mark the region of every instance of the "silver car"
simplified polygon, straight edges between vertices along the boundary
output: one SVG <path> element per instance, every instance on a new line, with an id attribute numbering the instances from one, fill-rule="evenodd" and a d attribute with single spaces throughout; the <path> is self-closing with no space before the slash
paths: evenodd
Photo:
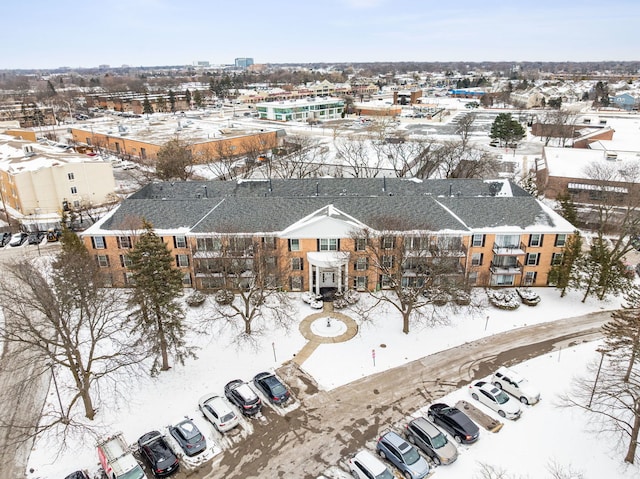
<path id="1" fill-rule="evenodd" d="M 408 442 L 415 445 L 434 461 L 435 465 L 447 465 L 455 462 L 458 456 L 458 452 L 456 447 L 453 443 L 449 442 L 445 434 L 441 431 L 432 423 L 424 418 L 420 417 L 412 420 L 406 425 L 405 432 Z"/>

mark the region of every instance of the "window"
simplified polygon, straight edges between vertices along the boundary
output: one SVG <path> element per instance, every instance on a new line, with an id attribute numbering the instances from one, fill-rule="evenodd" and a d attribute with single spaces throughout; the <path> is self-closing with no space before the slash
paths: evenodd
<path id="1" fill-rule="evenodd" d="M 481 266 L 483 261 L 483 254 L 481 253 L 473 253 L 472 256 L 471 265 L 474 266 Z"/>
<path id="2" fill-rule="evenodd" d="M 303 278 L 300 276 L 291 276 L 290 279 L 290 289 L 293 291 L 298 291 L 302 290 L 303 286 Z"/>
<path id="3" fill-rule="evenodd" d="M 292 258 L 291 259 L 291 266 L 292 270 L 299 271 L 303 270 L 303 263 L 302 258 L 296 257 Z"/>
<path id="4" fill-rule="evenodd" d="M 558 247 L 564 247 L 566 243 L 566 239 L 567 235 L 565 234 L 557 234 L 556 237 L 555 246 Z"/>
<path id="5" fill-rule="evenodd" d="M 512 275 L 493 275 L 491 279 L 491 285 L 494 286 L 512 286 L 514 283 L 514 276 Z"/>
<path id="6" fill-rule="evenodd" d="M 537 275 L 537 272 L 533 271 L 529 271 L 525 273 L 524 279 L 523 281 L 525 285 L 531 285 L 535 283 Z"/>
<path id="7" fill-rule="evenodd" d="M 338 251 L 338 240 L 336 239 L 319 239 L 319 251 Z"/>
<path id="8" fill-rule="evenodd" d="M 121 236 L 117 237 L 118 248 L 121 249 L 130 249 L 132 246 L 131 237 L 127 236 Z"/>
<path id="9" fill-rule="evenodd" d="M 526 265 L 529 266 L 534 266 L 539 264 L 540 257 L 540 253 L 528 253 L 526 259 Z"/>
<path id="10" fill-rule="evenodd" d="M 358 271 L 364 271 L 368 269 L 368 258 L 366 257 L 358 257 L 355 263 L 355 270 Z"/>
<path id="11" fill-rule="evenodd" d="M 187 255 L 181 254 L 183 255 L 176 255 L 176 263 L 178 267 L 188 267 L 189 265 L 189 256 Z"/>
<path id="12" fill-rule="evenodd" d="M 220 238 L 196 238 L 196 246 L 197 250 L 202 251 L 212 251 L 219 252 L 221 249 L 221 242 Z"/>
<path id="13" fill-rule="evenodd" d="M 485 242 L 485 235 L 481 234 L 474 234 L 472 237 L 472 246 L 475 247 L 480 247 L 484 246 Z"/>
<path id="14" fill-rule="evenodd" d="M 121 267 L 122 267 L 126 268 L 131 266 L 132 262 L 129 256 L 127 255 L 120 255 L 119 258 Z"/>
<path id="15" fill-rule="evenodd" d="M 182 280 L 182 284 L 185 286 L 191 286 L 192 284 L 191 274 L 188 272 L 183 276 Z"/>
<path id="16" fill-rule="evenodd" d="M 385 236 L 381 238 L 381 247 L 384 249 L 392 249 L 394 246 L 394 237 L 392 236 Z"/>
<path id="17" fill-rule="evenodd" d="M 134 285 L 135 283 L 135 281 L 133 277 L 133 273 L 129 272 L 125 272 L 123 275 L 123 280 L 125 285 Z"/>
<path id="18" fill-rule="evenodd" d="M 355 250 L 358 251 L 365 251 L 367 246 L 367 239 L 365 238 L 357 238 L 355 242 Z"/>
<path id="19" fill-rule="evenodd" d="M 426 249 L 428 245 L 428 238 L 425 238 L 417 236 L 410 236 L 405 239 L 405 249 L 408 250 L 418 251 Z"/>
<path id="20" fill-rule="evenodd" d="M 496 246 L 503 248 L 515 249 L 520 248 L 520 235 L 497 235 L 495 240 Z"/>
<path id="21" fill-rule="evenodd" d="M 74 180 L 74 173 L 70 172 L 69 174 L 68 172 L 68 176 L 67 174 L 69 180 Z"/>
<path id="22" fill-rule="evenodd" d="M 558 266 L 562 264 L 563 257 L 563 253 L 553 253 L 551 263 L 552 266 Z"/>
<path id="23" fill-rule="evenodd" d="M 106 247 L 105 241 L 105 237 L 103 236 L 95 236 L 91 238 L 92 245 L 94 249 L 105 249 Z"/>
<path id="24" fill-rule="evenodd" d="M 362 291 L 367 290 L 367 276 L 357 276 L 355 277 L 354 278 L 354 288 L 359 291 Z"/>
<path id="25" fill-rule="evenodd" d="M 114 286 L 113 281 L 113 275 L 109 273 L 105 273 L 102 275 L 103 281 L 104 288 L 105 287 L 112 287 Z"/>
<path id="26" fill-rule="evenodd" d="M 383 255 L 382 258 L 382 267 L 385 268 L 389 269 L 393 268 L 394 262 L 394 256 L 390 255 Z"/>
<path id="27" fill-rule="evenodd" d="M 80 201 L 76 200 L 73 201 L 73 205 L 75 208 L 79 208 L 80 206 Z"/>
<path id="28" fill-rule="evenodd" d="M 474 285 L 477 284 L 478 278 L 478 273 L 477 271 L 474 271 L 470 272 L 468 277 L 469 283 L 470 285 Z"/>
<path id="29" fill-rule="evenodd" d="M 531 234 L 529 240 L 529 246 L 532 247 L 541 247 L 543 243 L 543 235 L 541 234 Z"/>
<path id="30" fill-rule="evenodd" d="M 275 237 L 264 237 L 263 240 L 263 244 L 266 249 L 275 249 Z"/>
<path id="31" fill-rule="evenodd" d="M 142 159 L 146 159 L 147 158 L 146 151 L 146 150 L 143 146 L 140 150 L 141 156 Z"/>
<path id="32" fill-rule="evenodd" d="M 276 257 L 274 256 L 267 256 L 265 259 L 265 264 L 268 269 L 272 270 L 275 268 L 276 264 Z"/>
<path id="33" fill-rule="evenodd" d="M 106 255 L 96 255 L 96 258 L 98 266 L 102 268 L 106 268 L 109 267 L 109 257 Z"/>
<path id="34" fill-rule="evenodd" d="M 391 288 L 393 285 L 393 280 L 391 276 L 387 275 L 381 275 L 380 279 L 381 287 L 384 288 Z"/>
<path id="35" fill-rule="evenodd" d="M 186 238 L 185 236 L 174 236 L 174 247 L 177 248 L 185 248 L 187 247 Z"/>
<path id="36" fill-rule="evenodd" d="M 77 187 L 73 186 L 70 188 L 71 194 L 77 194 Z"/>
<path id="37" fill-rule="evenodd" d="M 289 251 L 300 251 L 300 240 L 298 239 L 289 239 Z"/>

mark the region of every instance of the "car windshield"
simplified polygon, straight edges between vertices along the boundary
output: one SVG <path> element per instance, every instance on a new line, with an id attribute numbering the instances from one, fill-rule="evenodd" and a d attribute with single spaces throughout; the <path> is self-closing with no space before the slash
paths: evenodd
<path id="1" fill-rule="evenodd" d="M 395 478 L 389 470 L 390 469 L 385 468 L 385 470 L 380 474 L 376 476 L 375 475 L 375 479 L 395 479 Z"/>
<path id="2" fill-rule="evenodd" d="M 221 418 L 221 420 L 223 423 L 226 422 L 233 420 L 235 416 L 234 417 L 234 412 L 233 414 L 232 412 L 225 415 Z"/>
<path id="3" fill-rule="evenodd" d="M 278 396 L 282 395 L 286 393 L 286 389 L 281 383 L 274 381 L 270 383 L 270 387 L 273 395 Z"/>
<path id="4" fill-rule="evenodd" d="M 145 479 L 146 477 L 142 468 L 138 465 L 131 470 L 120 476 L 119 475 L 119 479 Z"/>
<path id="5" fill-rule="evenodd" d="M 498 404 L 502 404 L 506 403 L 509 399 L 509 397 L 504 391 L 500 390 L 495 394 L 496 402 L 497 400 Z"/>
<path id="6" fill-rule="evenodd" d="M 445 436 L 441 433 L 436 436 L 431 438 L 432 440 L 433 448 L 438 449 L 446 445 L 448 441 L 447 440 Z"/>
<path id="7" fill-rule="evenodd" d="M 415 448 L 411 447 L 408 451 L 403 454 L 404 461 L 407 465 L 411 465 L 415 463 L 420 459 L 420 455 L 418 453 Z"/>

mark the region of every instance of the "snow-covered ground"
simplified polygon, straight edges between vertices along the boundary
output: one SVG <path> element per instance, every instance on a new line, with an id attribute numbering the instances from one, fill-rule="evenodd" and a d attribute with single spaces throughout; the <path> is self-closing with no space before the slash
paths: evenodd
<path id="1" fill-rule="evenodd" d="M 572 375 L 584 372 L 588 362 L 594 360 L 596 344 L 567 349 L 529 361 L 515 368 L 541 388 L 544 401 L 527 409 L 520 421 L 508 423 L 498 435 L 485 432 L 477 444 L 462 447 L 461 457 L 454 465 L 437 470 L 438 477 L 474 477 L 481 462 L 509 471 L 512 477 L 533 478 L 550 477 L 545 468 L 552 461 L 584 471 L 584 478 L 608 477 L 637 478 L 640 473 L 639 467 L 622 467 L 623 451 L 612 451 L 612 443 L 587 432 L 588 418 L 579 412 L 557 409 L 555 397 L 569 388 Z M 205 424 L 197 409 L 197 400 L 207 392 L 222 394 L 224 384 L 234 378 L 249 380 L 259 371 L 276 368 L 293 357 L 306 343 L 295 324 L 289 332 L 278 329 L 267 329 L 254 348 L 239 348 L 233 341 L 234 333 L 230 328 L 212 330 L 208 335 L 191 334 L 189 342 L 198 348 L 198 359 L 189 361 L 183 366 L 177 365 L 157 378 L 132 378 L 118 385 L 119 399 L 108 399 L 104 394 L 97 418 L 98 432 L 105 434 L 120 430 L 131 443 L 150 429 L 162 429 L 185 415 L 191 417 L 222 450 L 229 446 Z M 543 301 L 536 307 L 521 306 L 517 311 L 504 311 L 489 307 L 473 314 L 451 313 L 450 324 L 436 327 L 415 327 L 409 335 L 401 333 L 401 319 L 391 311 L 382 311 L 363 324 L 355 338 L 344 343 L 320 345 L 302 367 L 325 389 L 331 389 L 372 373 L 394 367 L 435 352 L 481 337 L 523 326 L 618 307 L 619 301 L 580 303 L 580 294 L 572 293 L 561 300 L 557 291 L 551 288 L 538 290 Z M 26 475 L 29 479 L 62 477 L 77 469 L 87 469 L 91 472 L 98 470 L 94 446 L 95 440 L 89 437 L 72 439 L 63 453 L 55 455 L 58 438 L 44 437 L 34 448 L 29 465 L 34 471 Z M 189 323 L 198 324 L 208 315 L 206 302 L 201 308 L 188 309 Z M 296 298 L 298 320 L 316 311 Z M 444 399 L 453 403 L 460 398 L 469 399 L 463 388 Z M 55 393 L 52 389 L 47 407 L 56 407 Z M 241 435 L 251 434 L 251 427 L 244 427 Z M 374 367 L 371 354 L 376 349 L 376 362 Z"/>

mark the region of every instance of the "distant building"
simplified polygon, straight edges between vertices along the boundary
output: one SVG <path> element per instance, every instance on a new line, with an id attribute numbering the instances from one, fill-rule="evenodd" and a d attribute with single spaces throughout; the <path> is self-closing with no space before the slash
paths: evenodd
<path id="1" fill-rule="evenodd" d="M 254 64 L 254 62 L 253 58 L 235 58 L 235 65 L 237 68 L 241 68 L 245 69 Z"/>
<path id="2" fill-rule="evenodd" d="M 0 187 L 1 199 L 5 206 L 16 218 L 23 219 L 31 215 L 50 219 L 52 226 L 59 223 L 61 212 L 65 209 L 94 207 L 110 202 L 114 196 L 115 184 L 111 163 L 100 158 L 77 153 L 73 148 L 51 142 L 40 143 L 0 134 Z M 44 228 L 46 220 L 39 225 Z"/>
<path id="3" fill-rule="evenodd" d="M 275 120 L 280 121 L 294 121 L 327 120 L 340 118 L 344 109 L 344 101 L 340 99 L 328 97 L 329 98 L 313 98 L 274 102 L 267 102 L 257 103 L 255 108 L 261 119 Z"/>

